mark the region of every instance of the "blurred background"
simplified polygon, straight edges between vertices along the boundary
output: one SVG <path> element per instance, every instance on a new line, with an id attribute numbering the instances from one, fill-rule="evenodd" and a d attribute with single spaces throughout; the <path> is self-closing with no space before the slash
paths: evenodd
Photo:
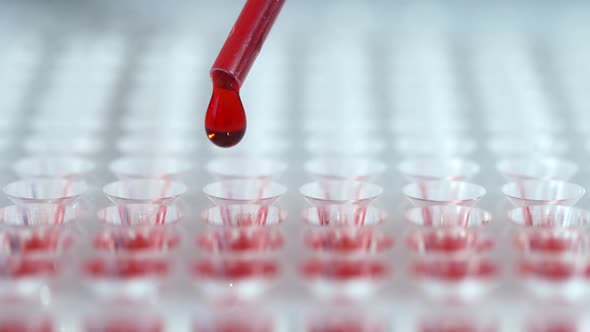
<path id="1" fill-rule="evenodd" d="M 332 118 L 325 108 L 336 109 L 350 123 L 363 115 L 359 108 L 370 109 L 383 118 L 399 113 L 403 118 L 410 108 L 451 108 L 470 111 L 464 116 L 477 116 L 485 107 L 500 109 L 512 100 L 506 97 L 484 100 L 472 83 L 478 79 L 479 65 L 490 73 L 481 74 L 489 77 L 497 71 L 514 71 L 503 59 L 518 67 L 523 58 L 533 56 L 534 70 L 548 77 L 553 70 L 568 73 L 561 65 L 570 66 L 578 73 L 585 68 L 589 30 L 587 22 L 588 5 L 583 1 L 498 1 L 474 2 L 457 0 L 443 3 L 436 1 L 288 1 L 242 92 L 249 117 L 249 128 L 246 143 L 267 135 L 266 131 L 279 132 L 291 123 L 313 128 L 324 126 L 320 118 Z M 6 51 L 0 54 L 2 77 L 0 81 L 1 107 L 16 122 L 25 113 L 30 126 L 42 127 L 46 118 L 81 116 L 85 126 L 76 126 L 76 130 L 86 130 L 115 116 L 122 127 L 138 127 L 137 118 L 153 114 L 155 123 L 167 112 L 166 120 L 175 124 L 157 129 L 162 131 L 180 124 L 198 140 L 203 140 L 202 121 L 210 93 L 208 70 L 241 8 L 242 1 L 150 1 L 3 1 L 0 13 L 0 43 Z M 442 56 L 449 58 L 448 66 L 458 70 L 461 97 L 450 101 L 443 75 L 435 69 L 422 66 L 422 62 L 431 63 Z M 569 77 L 549 77 L 544 85 L 563 100 L 563 92 L 555 91 L 554 80 L 571 81 Z M 368 126 L 376 130 L 385 130 L 382 120 Z M 420 95 L 436 95 L 446 101 L 435 102 Z M 425 89 L 419 71 L 423 71 L 430 88 Z M 273 85 L 272 95 L 264 90 Z M 305 126 L 306 120 L 317 125 Z M 522 91 L 515 98 L 524 99 Z"/>

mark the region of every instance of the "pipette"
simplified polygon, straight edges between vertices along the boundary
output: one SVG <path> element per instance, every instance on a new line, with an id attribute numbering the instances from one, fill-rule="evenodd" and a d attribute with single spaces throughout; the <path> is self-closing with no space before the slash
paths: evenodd
<path id="1" fill-rule="evenodd" d="M 208 107 L 205 119 L 205 130 L 210 141 L 221 147 L 231 147 L 238 143 L 245 134 L 246 126 L 246 117 L 239 93 L 241 87 L 285 1 L 286 0 L 248 0 L 241 12 L 212 67 L 210 73 L 213 84 L 213 91 L 210 103 Z"/>

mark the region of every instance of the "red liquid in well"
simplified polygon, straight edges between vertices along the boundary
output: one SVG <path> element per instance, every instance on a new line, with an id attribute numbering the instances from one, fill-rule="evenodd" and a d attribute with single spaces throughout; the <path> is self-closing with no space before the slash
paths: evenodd
<path id="1" fill-rule="evenodd" d="M 573 277 L 578 273 L 578 271 L 575 263 L 568 261 L 551 260 L 540 260 L 532 261 L 524 260 L 520 262 L 520 272 L 525 275 L 533 276 L 551 281 L 564 281 Z"/>
<path id="2" fill-rule="evenodd" d="M 338 320 L 321 322 L 322 321 L 315 322 L 308 328 L 308 332 L 379 332 L 384 331 L 383 327 L 379 324 L 373 324 L 367 323 L 361 320 L 343 318 Z"/>
<path id="3" fill-rule="evenodd" d="M 571 239 L 562 239 L 553 237 L 551 238 L 535 238 L 531 239 L 530 246 L 531 250 L 537 250 L 553 252 L 560 252 L 565 251 L 573 247 L 575 248 L 576 243 L 571 241 Z"/>
<path id="4" fill-rule="evenodd" d="M 364 278 L 379 279 L 384 277 L 388 274 L 388 269 L 385 263 L 379 261 L 361 260 L 340 260 L 336 259 L 332 260 L 310 259 L 303 265 L 302 270 L 303 275 L 308 278 L 321 278 L 334 279 L 340 281 L 344 281 L 353 279 Z"/>
<path id="5" fill-rule="evenodd" d="M 492 249 L 494 245 L 493 240 L 483 237 L 474 232 L 461 232 L 427 231 L 425 232 L 417 232 L 410 235 L 407 239 L 407 246 L 414 251 L 432 253 L 437 252 L 443 254 L 451 254 L 466 250 L 472 250 L 480 252 Z"/>
<path id="6" fill-rule="evenodd" d="M 518 237 L 515 242 L 517 247 L 521 249 L 527 249 L 533 251 L 552 253 L 572 252 L 582 250 L 584 246 L 584 242 L 580 236 L 573 236 L 570 234 L 549 234 L 545 232 L 539 232 L 537 233 L 532 233 L 527 236 Z"/>
<path id="7" fill-rule="evenodd" d="M 100 250 L 111 251 L 126 251 L 130 252 L 147 251 L 160 251 L 171 250 L 177 247 L 180 242 L 180 237 L 176 234 L 159 229 L 150 229 L 152 230 L 141 232 L 105 232 L 97 235 L 93 240 L 94 247 Z"/>
<path id="8" fill-rule="evenodd" d="M 265 251 L 273 251 L 282 248 L 284 243 L 284 238 L 280 232 L 274 232 L 263 228 L 252 230 L 243 230 L 239 228 L 235 229 L 231 229 L 214 231 L 208 234 L 202 235 L 197 241 L 198 246 L 202 249 L 212 252 L 232 252 Z"/>
<path id="9" fill-rule="evenodd" d="M 91 325 L 86 328 L 85 332 L 158 332 L 163 331 L 162 325 L 159 321 L 137 322 L 139 321 L 129 320 L 120 319 L 118 320 L 112 320 L 108 321 L 95 325 Z"/>
<path id="10" fill-rule="evenodd" d="M 315 250 L 321 250 L 344 253 L 359 252 L 381 252 L 392 248 L 394 243 L 393 238 L 387 235 L 371 230 L 345 231 L 333 230 L 335 231 L 311 231 L 306 234 L 305 238 L 305 242 L 308 248 Z"/>
<path id="11" fill-rule="evenodd" d="M 47 231 L 45 232 L 23 233 L 17 232 L 13 233 L 7 232 L 0 235 L 0 245 L 2 250 L 7 252 L 23 254 L 55 252 L 59 250 L 66 250 L 70 248 L 73 243 L 73 238 L 62 232 L 56 231 Z"/>
<path id="12" fill-rule="evenodd" d="M 468 260 L 434 260 L 430 261 L 419 261 L 413 264 L 413 274 L 418 277 L 434 278 L 444 280 L 456 282 L 469 278 L 482 279 L 494 278 L 499 273 L 497 265 L 491 261 L 485 260 L 472 261 Z"/>
<path id="13" fill-rule="evenodd" d="M 56 242 L 53 241 L 54 239 L 50 237 L 45 237 L 45 238 L 37 236 L 32 236 L 31 238 L 23 240 L 21 243 L 21 250 L 25 252 L 36 251 L 41 251 L 54 249 L 56 246 Z"/>
<path id="14" fill-rule="evenodd" d="M 169 265 L 166 259 L 132 258 L 106 259 L 96 258 L 86 263 L 84 267 L 84 272 L 88 275 L 95 278 L 108 278 L 131 279 L 136 278 L 159 277 L 165 276 L 169 269 Z"/>
<path id="15" fill-rule="evenodd" d="M 279 263 L 273 260 L 251 259 L 230 259 L 226 260 L 220 259 L 207 259 L 196 263 L 193 270 L 196 275 L 206 278 L 215 279 L 239 279 L 262 278 L 272 278 L 277 276 L 279 272 Z"/>
<path id="16" fill-rule="evenodd" d="M 54 276 L 58 271 L 58 264 L 54 259 L 50 258 L 17 257 L 10 258 L 0 263 L 0 277 L 16 279 L 27 278 L 38 278 Z"/>
<path id="17" fill-rule="evenodd" d="M 423 326 L 420 331 L 423 332 L 493 332 L 497 330 L 494 326 L 486 326 L 482 327 L 466 321 L 458 321 L 456 322 L 445 322 L 431 323 Z"/>
<path id="18" fill-rule="evenodd" d="M 246 130 L 246 117 L 243 105 L 239 95 L 239 91 L 222 87 L 214 86 L 212 96 L 207 111 L 205 119 L 205 127 L 206 133 L 210 141 L 216 145 L 224 148 L 231 147 L 240 142 L 244 135 Z"/>
<path id="19" fill-rule="evenodd" d="M 211 323 L 207 322 L 199 324 L 194 328 L 194 332 L 269 332 L 273 331 L 273 326 L 271 321 L 263 320 L 261 322 L 259 317 L 255 317 L 251 320 L 226 318 L 217 320 Z"/>
<path id="20" fill-rule="evenodd" d="M 0 332 L 50 332 L 54 331 L 52 322 L 50 320 L 46 320 L 41 322 L 31 322 L 27 320 L 7 319 L 0 319 Z"/>
<path id="21" fill-rule="evenodd" d="M 544 322 L 543 325 L 536 326 L 532 326 L 528 328 L 527 332 L 574 332 L 578 331 L 577 326 L 576 328 L 576 323 L 572 322 Z"/>
<path id="22" fill-rule="evenodd" d="M 453 236 L 453 234 L 444 234 L 444 235 L 433 232 L 424 235 L 423 241 L 419 244 L 410 241 L 410 247 L 415 248 L 419 248 L 425 251 L 429 252 L 436 251 L 450 253 L 463 250 L 467 248 L 469 244 L 469 240 L 467 237 L 457 236 Z"/>

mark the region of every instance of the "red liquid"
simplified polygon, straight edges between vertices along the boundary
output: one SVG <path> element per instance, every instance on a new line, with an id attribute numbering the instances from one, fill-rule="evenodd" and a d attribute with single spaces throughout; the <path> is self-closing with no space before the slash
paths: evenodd
<path id="1" fill-rule="evenodd" d="M 360 278 L 376 278 L 376 279 L 385 277 L 388 272 L 388 270 L 385 264 L 379 261 L 359 260 L 340 260 L 336 259 L 332 260 L 310 259 L 303 266 L 302 271 L 304 276 L 308 278 L 324 278 L 335 279 L 341 281 Z"/>
<path id="2" fill-rule="evenodd" d="M 243 230 L 239 229 L 231 229 L 215 231 L 201 236 L 197 241 L 199 247 L 210 252 L 235 252 L 258 251 L 272 251 L 277 250 L 283 247 L 284 241 L 282 234 L 278 232 L 273 232 L 263 228 L 254 230 Z"/>
<path id="3" fill-rule="evenodd" d="M 273 224 L 274 220 L 272 219 L 268 219 L 268 208 L 263 206 L 257 210 L 256 215 L 247 213 L 235 215 L 235 219 L 224 220 L 224 225 L 235 226 L 247 226 L 262 225 Z"/>
<path id="4" fill-rule="evenodd" d="M 421 328 L 421 332 L 492 332 L 498 330 L 492 326 L 479 327 L 469 322 L 463 321 L 458 321 L 456 322 L 443 322 L 433 323 L 425 325 Z"/>
<path id="5" fill-rule="evenodd" d="M 209 140 L 217 146 L 227 148 L 235 145 L 241 141 L 245 133 L 246 127 L 246 116 L 238 91 L 214 86 L 210 103 L 208 107 L 205 119 L 205 129 Z"/>
<path id="6" fill-rule="evenodd" d="M 484 260 L 471 261 L 469 260 L 434 260 L 430 261 L 420 261 L 413 264 L 413 274 L 418 277 L 435 278 L 444 280 L 457 282 L 469 278 L 486 279 L 495 277 L 499 272 L 496 264 L 490 261 Z"/>
<path id="7" fill-rule="evenodd" d="M 272 278 L 277 276 L 279 272 L 279 266 L 277 262 L 272 260 L 238 259 L 225 260 L 219 259 L 208 259 L 196 263 L 194 267 L 194 273 L 202 277 L 214 279 L 239 279 L 262 278 Z"/>
<path id="8" fill-rule="evenodd" d="M 58 266 L 56 261 L 50 258 L 14 257 L 0 263 L 0 277 L 16 279 L 25 278 L 31 278 L 50 277 L 55 275 L 58 271 Z"/>
<path id="9" fill-rule="evenodd" d="M 88 275 L 95 278 L 108 278 L 131 279 L 136 278 L 159 277 L 166 275 L 169 269 L 169 265 L 166 259 L 132 258 L 106 259 L 96 258 L 86 263 L 84 267 L 84 272 Z"/>
<path id="10" fill-rule="evenodd" d="M 442 252 L 450 253 L 459 251 L 467 249 L 470 240 L 466 237 L 458 236 L 453 236 L 453 234 L 441 234 L 434 232 L 430 233 L 424 234 L 424 237 L 421 242 L 413 241 L 409 241 L 409 246 L 413 249 L 418 249 L 429 252 L 437 251 Z"/>
<path id="11" fill-rule="evenodd" d="M 127 251 L 131 252 L 144 251 L 161 251 L 170 250 L 176 248 L 180 242 L 180 238 L 178 235 L 158 229 L 150 229 L 152 230 L 141 232 L 107 232 L 97 235 L 93 242 L 95 248 L 107 251 Z"/>
<path id="12" fill-rule="evenodd" d="M 220 319 L 215 321 L 211 323 L 202 323 L 196 326 L 194 329 L 195 332 L 272 332 L 272 322 L 264 320 L 260 321 L 260 317 L 253 317 L 256 318 L 251 320 L 241 319 L 234 319 L 230 318 Z"/>
<path id="13" fill-rule="evenodd" d="M 86 328 L 85 332 L 158 332 L 163 331 L 162 324 L 158 321 L 138 322 L 138 321 L 119 319 L 121 320 L 112 320 L 108 321 L 98 324 L 94 325 L 90 325 Z"/>
<path id="14" fill-rule="evenodd" d="M 581 236 L 573 236 L 570 234 L 550 234 L 546 232 L 538 232 L 536 233 L 532 233 L 527 236 L 518 237 L 515 242 L 517 247 L 521 249 L 527 249 L 533 251 L 552 253 L 573 252 L 583 250 L 584 243 Z"/>
<path id="15" fill-rule="evenodd" d="M 443 254 L 451 254 L 466 250 L 473 250 L 477 252 L 480 252 L 492 249 L 494 245 L 493 240 L 479 237 L 475 232 L 455 232 L 430 231 L 426 232 L 418 232 L 410 235 L 407 240 L 407 246 L 414 251 L 432 253 L 437 252 Z"/>
<path id="16" fill-rule="evenodd" d="M 544 322 L 543 325 L 537 326 L 533 326 L 529 327 L 528 332 L 574 332 L 578 331 L 577 326 L 576 328 L 577 323 L 563 322 Z"/>
<path id="17" fill-rule="evenodd" d="M 68 236 L 61 232 L 57 231 L 47 231 L 43 232 L 36 232 L 31 234 L 16 232 L 12 233 L 10 232 L 2 233 L 0 240 L 0 244 L 2 250 L 12 253 L 26 254 L 37 253 L 55 252 L 59 250 L 66 250 L 70 248 L 73 243 L 73 238 Z"/>
<path id="18" fill-rule="evenodd" d="M 306 234 L 305 241 L 307 247 L 314 250 L 323 250 L 343 253 L 360 252 L 381 252 L 392 248 L 394 242 L 391 237 L 374 231 L 360 230 L 356 231 L 316 231 L 318 232 L 311 231 Z"/>
<path id="19" fill-rule="evenodd" d="M 550 238 L 532 238 L 530 244 L 531 250 L 537 250 L 553 252 L 559 252 L 566 251 L 570 249 L 574 249 L 578 244 L 570 239 Z"/>
<path id="20" fill-rule="evenodd" d="M 579 272 L 575 263 L 568 261 L 546 260 L 529 261 L 525 260 L 520 262 L 520 272 L 525 275 L 529 275 L 544 279 L 551 281 L 564 281 L 574 277 Z"/>
<path id="21" fill-rule="evenodd" d="M 21 252 L 29 252 L 49 250 L 55 249 L 57 246 L 57 241 L 54 242 L 55 238 L 49 237 L 32 236 L 31 238 L 25 239 L 21 242 L 21 246 L 20 248 Z"/>
<path id="22" fill-rule="evenodd" d="M 372 324 L 368 323 L 358 320 L 345 318 L 336 321 L 316 322 L 309 327 L 308 332 L 379 332 L 384 331 L 383 327 L 379 324 Z"/>
<path id="23" fill-rule="evenodd" d="M 0 322 L 0 332 L 53 332 L 53 325 L 50 320 L 47 320 L 39 322 L 31 322 L 26 320 L 8 319 L 2 319 Z"/>

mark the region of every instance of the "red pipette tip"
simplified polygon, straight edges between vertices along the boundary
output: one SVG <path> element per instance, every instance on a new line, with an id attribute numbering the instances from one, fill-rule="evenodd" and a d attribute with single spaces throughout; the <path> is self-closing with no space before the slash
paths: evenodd
<path id="1" fill-rule="evenodd" d="M 240 142 L 246 131 L 246 115 L 239 95 L 239 91 L 265 40 L 285 1 L 286 0 L 248 0 L 241 12 L 210 71 L 213 84 L 213 93 L 207 111 L 205 119 L 205 130 L 210 141 L 216 145 L 225 148 L 233 146 Z"/>

